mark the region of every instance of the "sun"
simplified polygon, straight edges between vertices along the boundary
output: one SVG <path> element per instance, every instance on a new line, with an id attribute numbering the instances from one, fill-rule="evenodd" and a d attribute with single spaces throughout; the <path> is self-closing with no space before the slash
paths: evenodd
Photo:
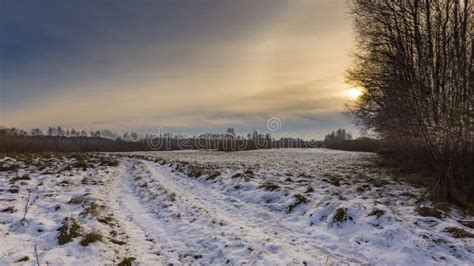
<path id="1" fill-rule="evenodd" d="M 362 91 L 360 89 L 356 88 L 351 88 L 347 90 L 346 89 L 345 95 L 346 93 L 346 96 L 353 100 L 355 100 L 359 98 L 362 94 Z"/>

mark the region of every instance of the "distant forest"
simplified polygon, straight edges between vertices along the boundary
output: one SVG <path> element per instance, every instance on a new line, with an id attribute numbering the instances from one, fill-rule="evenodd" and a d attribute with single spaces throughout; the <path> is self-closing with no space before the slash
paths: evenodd
<path id="1" fill-rule="evenodd" d="M 227 129 L 226 133 L 208 133 L 190 137 L 166 133 L 159 136 L 149 135 L 143 135 L 133 132 L 120 135 L 107 129 L 90 131 L 71 129 L 64 129 L 60 127 L 50 127 L 44 132 L 38 128 L 27 131 L 22 129 L 10 128 L 0 128 L 0 152 L 5 153 L 44 152 L 115 152 L 138 151 L 152 151 L 204 149 L 228 151 L 280 148 L 314 148 L 322 146 L 322 141 L 317 141 L 313 140 L 309 141 L 298 138 L 285 138 L 275 139 L 269 134 L 259 134 L 256 130 L 246 136 L 237 136 L 233 128 Z"/>

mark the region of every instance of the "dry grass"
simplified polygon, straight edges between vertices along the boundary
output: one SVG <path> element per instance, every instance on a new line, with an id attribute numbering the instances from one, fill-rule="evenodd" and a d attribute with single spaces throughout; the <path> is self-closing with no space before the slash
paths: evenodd
<path id="1" fill-rule="evenodd" d="M 454 238 L 474 238 L 474 234 L 471 233 L 463 229 L 455 227 L 447 227 L 442 231 L 450 233 Z"/>
<path id="2" fill-rule="evenodd" d="M 27 256 L 25 256 L 15 261 L 15 263 L 24 262 L 28 261 L 31 259 Z"/>
<path id="3" fill-rule="evenodd" d="M 268 191 L 274 191 L 280 188 L 281 187 L 272 182 L 268 181 L 264 183 L 257 188 L 263 188 Z"/>
<path id="4" fill-rule="evenodd" d="M 385 214 L 385 211 L 379 209 L 375 209 L 371 211 L 368 215 L 369 216 L 376 216 L 377 218 L 377 219 L 381 217 Z"/>
<path id="5" fill-rule="evenodd" d="M 59 232 L 57 237 L 59 245 L 63 245 L 69 242 L 70 242 L 76 237 L 80 236 L 80 230 L 81 228 L 78 221 L 75 219 L 71 217 L 66 217 L 63 221 L 63 222 L 62 226 L 58 229 Z"/>
<path id="6" fill-rule="evenodd" d="M 27 174 L 23 174 L 25 175 L 15 177 L 9 181 L 11 182 L 9 183 L 14 183 L 18 181 L 25 180 L 31 180 L 31 177 Z"/>
<path id="7" fill-rule="evenodd" d="M 10 171 L 13 172 L 17 171 L 20 167 L 20 165 L 15 164 L 7 165 L 3 164 L 1 165 L 0 166 L 0 172 L 6 172 Z"/>
<path id="8" fill-rule="evenodd" d="M 83 246 L 87 246 L 92 243 L 99 241 L 102 241 L 103 237 L 100 233 L 96 232 L 91 232 L 87 234 L 86 234 L 80 242 L 81 245 Z"/>
<path id="9" fill-rule="evenodd" d="M 83 214 L 96 217 L 100 214 L 103 208 L 104 207 L 100 205 L 95 202 L 89 202 L 85 208 L 84 209 Z"/>
<path id="10" fill-rule="evenodd" d="M 131 266 L 133 261 L 137 260 L 136 259 L 135 257 L 127 257 L 123 259 L 118 265 L 119 266 Z"/>
<path id="11" fill-rule="evenodd" d="M 68 204 L 81 204 L 86 203 L 88 199 L 83 195 L 78 195 L 80 196 L 73 196 L 68 202 Z"/>
<path id="12" fill-rule="evenodd" d="M 415 208 L 415 212 L 424 217 L 432 217 L 440 219 L 444 215 L 438 210 L 430 207 L 424 206 L 419 206 Z"/>
<path id="13" fill-rule="evenodd" d="M 309 199 L 306 197 L 300 194 L 296 194 L 292 196 L 295 200 L 295 202 L 288 206 L 288 213 L 291 213 L 297 206 L 301 204 L 305 204 L 309 202 Z"/>
<path id="14" fill-rule="evenodd" d="M 347 209 L 345 208 L 337 208 L 333 216 L 332 223 L 332 224 L 336 224 L 339 225 L 348 220 L 352 220 L 352 217 L 347 213 Z"/>
<path id="15" fill-rule="evenodd" d="M 188 170 L 187 175 L 191 177 L 199 177 L 203 175 L 204 173 L 203 169 L 199 167 L 194 166 L 190 166 Z"/>

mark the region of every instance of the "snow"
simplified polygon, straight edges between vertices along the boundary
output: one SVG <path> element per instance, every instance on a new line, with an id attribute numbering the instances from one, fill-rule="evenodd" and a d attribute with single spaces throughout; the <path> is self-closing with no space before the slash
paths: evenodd
<path id="1" fill-rule="evenodd" d="M 455 210 L 445 213 L 442 218 L 422 217 L 413 210 L 419 205 L 414 195 L 421 195 L 424 191 L 390 177 L 386 170 L 373 166 L 374 154 L 312 149 L 278 149 L 227 153 L 212 151 L 150 152 L 102 154 L 90 154 L 86 156 L 90 166 L 86 169 L 76 166 L 79 159 L 72 156 L 57 156 L 50 158 L 2 158 L 0 163 L 4 165 L 19 164 L 18 170 L 0 172 L 0 233 L 2 237 L 0 247 L 0 265 L 11 264 L 27 256 L 26 266 L 36 263 L 35 246 L 41 263 L 56 265 L 71 264 L 93 265 L 118 263 L 127 257 L 133 257 L 136 264 L 157 265 L 169 263 L 178 264 L 283 264 L 315 265 L 335 263 L 408 265 L 421 264 L 455 264 L 472 265 L 474 261 L 474 238 L 455 238 L 443 230 L 448 227 L 457 227 L 473 233 L 472 229 L 462 225 L 457 221 L 474 219 Z M 59 245 L 57 239 L 58 229 L 65 217 L 74 217 L 81 224 L 81 236 L 64 245 Z M 104 236 L 103 240 L 83 246 L 79 243 L 85 233 L 97 231 Z M 107 166 L 100 162 L 104 158 L 120 160 L 119 166 Z M 346 211 L 345 219 L 338 221 L 334 218 L 339 208 Z M 25 221 L 21 222 L 29 193 L 31 199 Z M 97 213 L 87 213 L 86 209 L 93 203 L 99 206 Z M 26 174 L 30 176 L 29 180 L 11 180 Z M 369 215 L 374 210 L 384 211 L 382 216 Z M 200 173 L 195 177 L 187 176 L 193 169 Z M 80 204 L 69 203 L 72 198 L 82 199 Z M 14 211 L 1 211 L 13 206 Z"/>

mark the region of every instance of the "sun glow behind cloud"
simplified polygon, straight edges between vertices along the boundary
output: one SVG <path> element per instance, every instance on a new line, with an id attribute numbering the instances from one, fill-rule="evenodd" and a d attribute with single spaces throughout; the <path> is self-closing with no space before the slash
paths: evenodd
<path id="1" fill-rule="evenodd" d="M 349 89 L 345 92 L 347 97 L 351 99 L 352 100 L 357 100 L 362 94 L 362 90 L 358 88 L 351 88 Z"/>

